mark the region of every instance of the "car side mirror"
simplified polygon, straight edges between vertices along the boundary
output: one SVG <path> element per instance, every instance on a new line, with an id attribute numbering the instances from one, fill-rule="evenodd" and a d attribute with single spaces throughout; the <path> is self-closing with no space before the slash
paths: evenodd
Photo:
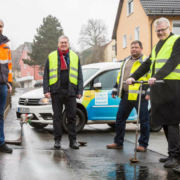
<path id="1" fill-rule="evenodd" d="M 102 89 L 102 84 L 100 82 L 98 83 L 93 84 L 93 87 L 96 89 Z"/>

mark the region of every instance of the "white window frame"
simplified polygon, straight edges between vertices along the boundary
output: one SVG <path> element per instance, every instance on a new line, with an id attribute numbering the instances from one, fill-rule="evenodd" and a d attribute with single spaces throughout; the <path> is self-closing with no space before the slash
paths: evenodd
<path id="1" fill-rule="evenodd" d="M 180 24 L 180 20 L 173 20 L 172 23 L 172 32 L 174 33 L 173 28 L 174 26 L 173 25 L 176 24 Z M 180 35 L 180 34 L 176 34 L 176 35 Z"/>
<path id="2" fill-rule="evenodd" d="M 24 69 L 26 69 L 26 64 L 24 64 Z"/>
<path id="3" fill-rule="evenodd" d="M 133 2 L 134 4 L 133 0 L 128 0 L 127 3 L 127 16 L 128 16 L 133 13 Z M 131 5 L 131 12 L 129 12 L 129 5 Z"/>
<path id="4" fill-rule="evenodd" d="M 123 49 L 127 47 L 127 34 L 124 34 L 123 37 L 123 45 Z M 126 37 L 126 41 L 124 41 L 125 40 L 124 37 Z"/>
<path id="5" fill-rule="evenodd" d="M 27 76 L 30 76 L 30 72 L 29 73 L 28 71 Z"/>
<path id="6" fill-rule="evenodd" d="M 135 26 L 135 40 L 140 40 L 140 29 L 138 25 L 136 28 Z M 138 38 L 137 35 L 137 31 L 138 33 Z M 137 30 L 138 28 L 138 32 Z"/>

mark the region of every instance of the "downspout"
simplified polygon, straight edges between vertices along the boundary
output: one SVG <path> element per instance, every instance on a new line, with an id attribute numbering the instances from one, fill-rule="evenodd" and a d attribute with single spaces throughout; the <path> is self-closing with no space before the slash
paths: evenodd
<path id="1" fill-rule="evenodd" d="M 151 23 L 151 52 L 152 50 L 153 46 L 153 42 L 152 35 L 153 37 L 152 33 L 153 34 L 152 30 L 152 26 L 156 16 L 155 14 L 154 17 Z"/>

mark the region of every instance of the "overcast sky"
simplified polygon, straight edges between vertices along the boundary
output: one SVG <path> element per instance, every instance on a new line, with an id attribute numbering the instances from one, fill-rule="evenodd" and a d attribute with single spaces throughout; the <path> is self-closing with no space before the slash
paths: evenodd
<path id="1" fill-rule="evenodd" d="M 32 42 L 37 32 L 36 29 L 42 24 L 43 18 L 51 14 L 59 19 L 65 34 L 69 37 L 70 41 L 77 50 L 79 50 L 78 40 L 80 31 L 83 24 L 87 23 L 88 19 L 101 19 L 105 22 L 108 27 L 108 37 L 110 41 L 111 39 L 112 33 L 116 16 L 119 0 L 0 0 L 0 18 L 4 21 L 5 25 L 3 34 L 7 36 L 11 41 L 10 45 L 12 49 L 17 48 L 21 44 L 25 42 Z"/>

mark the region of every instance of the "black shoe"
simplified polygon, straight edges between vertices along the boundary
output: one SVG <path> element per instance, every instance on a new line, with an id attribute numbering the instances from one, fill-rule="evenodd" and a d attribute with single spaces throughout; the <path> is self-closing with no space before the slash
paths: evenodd
<path id="1" fill-rule="evenodd" d="M 168 157 L 166 158 L 161 158 L 160 157 L 159 162 L 161 162 L 165 163 L 168 159 Z"/>
<path id="2" fill-rule="evenodd" d="M 59 140 L 55 140 L 54 148 L 60 149 L 61 147 L 60 141 Z"/>
<path id="3" fill-rule="evenodd" d="M 0 152 L 8 153 L 12 153 L 13 149 L 8 147 L 5 143 L 4 144 L 0 146 Z"/>
<path id="4" fill-rule="evenodd" d="M 175 167 L 178 163 L 177 159 L 172 156 L 169 156 L 167 161 L 165 162 L 164 167 L 170 168 Z"/>
<path id="5" fill-rule="evenodd" d="M 73 149 L 79 149 L 79 146 L 76 141 L 70 141 L 70 142 L 69 146 Z"/>
<path id="6" fill-rule="evenodd" d="M 173 168 L 174 172 L 179 173 L 180 175 L 180 168 L 176 167 L 177 168 Z"/>

